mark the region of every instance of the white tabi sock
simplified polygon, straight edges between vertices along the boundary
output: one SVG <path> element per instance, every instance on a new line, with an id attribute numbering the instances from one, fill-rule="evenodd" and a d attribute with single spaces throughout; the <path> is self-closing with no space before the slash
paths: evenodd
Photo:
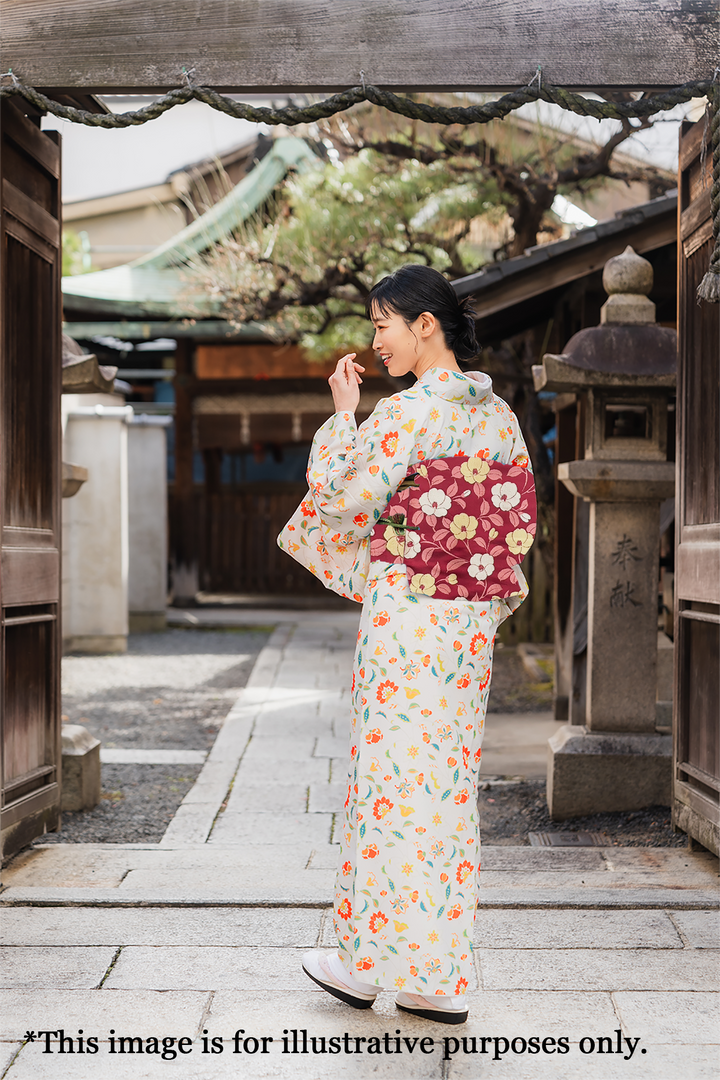
<path id="1" fill-rule="evenodd" d="M 375 992 L 379 992 L 382 988 L 375 984 L 366 983 L 355 979 L 346 969 L 337 953 L 330 953 L 327 957 L 328 966 L 335 978 L 339 980 L 352 990 L 361 993 L 369 994 Z"/>

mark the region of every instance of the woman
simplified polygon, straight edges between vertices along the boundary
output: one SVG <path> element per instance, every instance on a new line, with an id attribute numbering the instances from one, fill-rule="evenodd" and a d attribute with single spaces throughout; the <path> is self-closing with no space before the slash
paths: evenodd
<path id="1" fill-rule="evenodd" d="M 442 275 L 424 266 L 407 265 L 375 285 L 366 309 L 375 327 L 373 346 L 392 376 L 416 375 L 414 387 L 383 400 L 359 429 L 355 421 L 363 370 L 352 353 L 342 357 L 329 381 L 336 411 L 315 435 L 308 468 L 310 492 L 277 541 L 330 588 L 363 603 L 354 668 L 351 760 L 335 901 L 339 953 L 309 953 L 304 960 L 304 971 L 329 993 L 358 1008 L 369 1007 L 382 987 L 395 987 L 398 1008 L 446 1023 L 462 1023 L 467 1017 L 465 990 L 476 985 L 472 945 L 479 860 L 477 781 L 496 627 L 523 601 L 527 588 L 518 566 L 534 536 L 534 497 L 527 451 L 514 414 L 492 391 L 491 379 L 481 372 L 462 373 L 458 363 L 477 355 L 474 318 Z"/>

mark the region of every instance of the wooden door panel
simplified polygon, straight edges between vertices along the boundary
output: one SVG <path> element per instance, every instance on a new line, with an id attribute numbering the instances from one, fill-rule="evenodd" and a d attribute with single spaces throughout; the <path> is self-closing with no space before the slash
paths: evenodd
<path id="1" fill-rule="evenodd" d="M 2 412 L 3 450 L 3 524 L 23 528 L 55 529 L 54 473 L 48 464 L 52 457 L 56 435 L 52 376 L 48 387 L 43 385 L 50 374 L 47 370 L 58 313 L 55 285 L 56 267 L 12 236 L 5 236 L 6 303 L 4 322 L 4 363 Z M 28 310 L 28 298 L 32 298 L 32 314 Z"/>
<path id="2" fill-rule="evenodd" d="M 59 602 L 60 574 L 59 551 L 53 550 L 22 548 L 18 549 L 3 547 L 0 565 L 3 583 L 2 598 L 4 606 Z"/>
<path id="3" fill-rule="evenodd" d="M 3 101 L 0 116 L 0 166 L 2 200 L 0 208 L 0 591 L 2 626 L 0 642 L 0 736 L 2 792 L 0 824 L 4 857 L 59 823 L 61 767 L 59 702 L 60 464 L 60 234 L 60 147 L 54 134 L 45 134 L 14 105 Z"/>
<path id="4" fill-rule="evenodd" d="M 56 535 L 53 530 L 32 528 L 28 529 L 5 525 L 2 529 L 1 538 L 2 548 L 57 548 Z"/>
<path id="5" fill-rule="evenodd" d="M 680 582 L 679 586 L 685 599 L 698 602 L 706 601 L 720 606 L 720 544 L 717 540 L 710 541 L 690 539 L 693 530 L 684 529 L 684 534 L 687 539 L 678 545 L 675 566 L 676 579 Z"/>
<path id="6" fill-rule="evenodd" d="M 720 624 L 691 619 L 687 625 L 688 651 L 693 659 L 693 667 L 686 685 L 688 715 L 708 715 L 710 710 L 717 701 L 717 659 L 720 654 Z M 705 725 L 689 725 L 687 731 L 687 742 L 684 755 L 684 764 L 692 768 L 697 778 L 705 782 L 711 789 L 720 790 L 720 742 L 718 736 L 718 723 Z"/>
<path id="7" fill-rule="evenodd" d="M 708 266 L 712 246 L 710 209 L 711 147 L 701 148 L 708 129 L 703 119 L 694 125 L 684 125 L 680 143 L 679 210 L 680 233 L 678 318 L 679 340 L 678 388 L 675 595 L 675 664 L 673 821 L 702 845 L 718 853 L 720 842 L 720 638 L 720 413 L 718 394 L 718 372 L 720 364 L 720 305 L 696 302 L 696 290 Z"/>
<path id="8" fill-rule="evenodd" d="M 30 158 L 31 168 L 33 163 L 41 165 L 43 173 L 59 181 L 60 177 L 61 159 L 59 145 L 40 130 L 36 125 L 29 122 L 15 109 L 3 114 L 4 151 L 3 158 L 8 154 L 17 155 L 26 160 Z M 59 192 L 55 187 L 55 213 L 57 217 L 57 199 Z M 11 178 L 11 169 L 6 174 L 4 165 L 3 172 Z M 23 175 L 23 181 L 28 178 Z"/>
<path id="9" fill-rule="evenodd" d="M 4 724 L 5 746 L 5 782 L 15 783 L 35 770 L 54 766 L 48 744 L 48 725 L 51 721 L 51 693 L 48 676 L 51 657 L 53 622 L 47 621 L 5 625 L 4 689 L 5 693 Z"/>
<path id="10" fill-rule="evenodd" d="M 60 222 L 36 200 L 37 192 L 29 194 L 21 190 L 8 180 L 3 179 L 3 201 L 7 213 L 18 219 L 32 230 L 52 243 L 58 244 L 60 235 Z"/>

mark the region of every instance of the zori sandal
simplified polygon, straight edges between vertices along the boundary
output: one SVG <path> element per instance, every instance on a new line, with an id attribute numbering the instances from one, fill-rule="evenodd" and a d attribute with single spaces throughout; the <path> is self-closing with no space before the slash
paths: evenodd
<path id="1" fill-rule="evenodd" d="M 447 1024 L 455 1025 L 464 1023 L 469 1015 L 465 997 L 450 997 L 441 995 L 424 997 L 416 994 L 410 994 L 399 991 L 396 995 L 395 1002 L 398 1009 L 425 1019 Z"/>
<path id="2" fill-rule="evenodd" d="M 314 950 L 303 955 L 302 966 L 306 974 L 324 990 L 345 1003 L 357 1009 L 370 1008 L 382 988 L 374 984 L 364 983 L 354 979 L 345 969 L 336 953 L 327 953 L 320 950 Z"/>

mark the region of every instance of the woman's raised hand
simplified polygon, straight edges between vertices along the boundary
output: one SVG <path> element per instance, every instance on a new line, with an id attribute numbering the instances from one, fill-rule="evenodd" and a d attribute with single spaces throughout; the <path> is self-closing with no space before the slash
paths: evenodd
<path id="1" fill-rule="evenodd" d="M 346 411 L 355 412 L 359 403 L 360 397 L 359 385 L 363 382 L 360 373 L 366 370 L 362 365 L 354 362 L 357 353 L 349 353 L 339 359 L 335 370 L 328 380 L 331 389 L 336 412 Z"/>

